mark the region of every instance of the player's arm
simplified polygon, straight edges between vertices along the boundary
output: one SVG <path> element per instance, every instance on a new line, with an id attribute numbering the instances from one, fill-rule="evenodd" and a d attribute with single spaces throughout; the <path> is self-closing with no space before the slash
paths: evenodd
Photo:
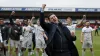
<path id="1" fill-rule="evenodd" d="M 93 43 L 93 30 L 91 33 L 91 38 Z"/>
<path id="2" fill-rule="evenodd" d="M 46 6 L 46 4 L 43 4 L 41 9 L 40 12 L 40 24 L 43 29 L 47 31 L 51 28 L 50 23 L 46 23 L 45 21 L 44 14 L 44 10 Z"/>
<path id="3" fill-rule="evenodd" d="M 79 23 L 78 22 L 76 26 L 78 26 L 82 25 L 84 20 L 86 20 L 86 15 L 83 15 L 83 17 Z"/>
<path id="4" fill-rule="evenodd" d="M 9 18 L 11 26 L 12 25 L 14 25 L 14 23 L 12 19 L 14 17 L 15 11 L 12 11 Z"/>
<path id="5" fill-rule="evenodd" d="M 83 43 L 83 32 L 81 32 L 81 35 L 80 42 Z"/>
<path id="6" fill-rule="evenodd" d="M 30 21 L 31 26 L 33 26 L 33 22 L 35 18 L 33 14 L 32 13 L 32 17 Z"/>
<path id="7" fill-rule="evenodd" d="M 44 31 L 43 34 L 43 35 L 46 40 L 48 40 L 48 38 L 46 34 L 45 33 Z"/>
<path id="8" fill-rule="evenodd" d="M 44 15 L 44 10 L 46 5 L 44 4 L 43 4 L 41 9 L 40 12 L 40 24 L 44 29 L 46 24 L 45 22 Z"/>

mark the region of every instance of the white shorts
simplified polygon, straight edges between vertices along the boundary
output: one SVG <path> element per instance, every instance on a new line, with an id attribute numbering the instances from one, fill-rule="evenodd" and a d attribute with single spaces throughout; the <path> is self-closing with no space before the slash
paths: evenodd
<path id="1" fill-rule="evenodd" d="M 43 39 L 36 39 L 36 48 L 46 48 L 45 40 Z"/>
<path id="2" fill-rule="evenodd" d="M 32 48 L 33 42 L 32 43 L 32 38 L 24 37 L 22 41 L 22 47 L 25 48 Z"/>
<path id="3" fill-rule="evenodd" d="M 9 39 L 10 41 L 10 46 L 12 47 L 16 47 L 17 49 L 20 45 L 20 41 L 16 41 L 16 40 Z"/>
<path id="4" fill-rule="evenodd" d="M 92 41 L 84 41 L 83 44 L 82 48 L 93 48 Z"/>

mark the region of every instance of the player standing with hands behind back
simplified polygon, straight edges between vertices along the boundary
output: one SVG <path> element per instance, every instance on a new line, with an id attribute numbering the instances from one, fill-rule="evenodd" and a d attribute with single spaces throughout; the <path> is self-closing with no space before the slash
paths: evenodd
<path id="1" fill-rule="evenodd" d="M 92 56 L 94 56 L 93 45 L 93 38 L 92 33 L 93 29 L 90 27 L 90 23 L 91 22 L 87 21 L 86 20 L 85 27 L 82 28 L 82 30 L 81 41 L 83 50 L 82 51 L 82 56 L 86 56 L 85 55 L 86 48 L 90 48 L 90 49 Z"/>

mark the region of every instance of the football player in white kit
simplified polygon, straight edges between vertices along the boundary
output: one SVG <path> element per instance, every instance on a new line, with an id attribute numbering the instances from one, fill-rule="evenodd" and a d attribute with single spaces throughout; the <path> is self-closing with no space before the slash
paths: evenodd
<path id="1" fill-rule="evenodd" d="M 28 25 L 24 26 L 23 27 L 23 32 L 22 36 L 25 37 L 21 40 L 22 42 L 22 47 L 24 48 L 28 48 L 29 50 L 28 56 L 29 55 L 30 56 L 31 55 L 30 52 L 32 48 L 32 43 L 33 45 L 32 40 L 32 28 L 28 19 Z"/>
<path id="2" fill-rule="evenodd" d="M 44 39 L 45 37 L 47 41 L 48 39 L 48 37 L 46 36 L 44 31 L 40 25 L 40 23 L 38 19 L 37 22 L 37 26 L 35 30 L 35 34 L 36 38 L 35 36 L 36 42 L 36 56 L 39 56 L 39 54 L 42 50 L 42 56 L 46 56 L 44 54 L 44 50 L 46 47 L 45 40 Z"/>
<path id="3" fill-rule="evenodd" d="M 85 27 L 82 28 L 81 41 L 83 50 L 82 51 L 82 56 L 86 56 L 85 55 L 86 48 L 90 48 L 90 49 L 92 56 L 94 56 L 93 47 L 92 43 L 93 45 L 93 38 L 92 33 L 93 29 L 90 27 L 90 23 L 91 22 L 87 21 L 86 20 Z"/>
<path id="4" fill-rule="evenodd" d="M 83 15 L 83 17 L 81 21 L 77 24 L 73 24 L 72 21 L 71 17 L 69 17 L 66 19 L 67 25 L 66 27 L 70 30 L 71 33 L 75 34 L 76 27 L 82 24 L 85 19 L 86 19 L 86 15 Z M 74 43 L 75 45 L 75 40 Z"/>

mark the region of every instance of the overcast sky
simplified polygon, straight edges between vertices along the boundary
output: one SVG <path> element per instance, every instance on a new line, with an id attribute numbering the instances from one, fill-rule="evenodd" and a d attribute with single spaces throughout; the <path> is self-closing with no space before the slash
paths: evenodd
<path id="1" fill-rule="evenodd" d="M 100 8 L 100 0 L 0 0 L 0 7 L 41 7 L 41 4 L 47 4 L 47 7 L 69 7 L 82 8 Z"/>

